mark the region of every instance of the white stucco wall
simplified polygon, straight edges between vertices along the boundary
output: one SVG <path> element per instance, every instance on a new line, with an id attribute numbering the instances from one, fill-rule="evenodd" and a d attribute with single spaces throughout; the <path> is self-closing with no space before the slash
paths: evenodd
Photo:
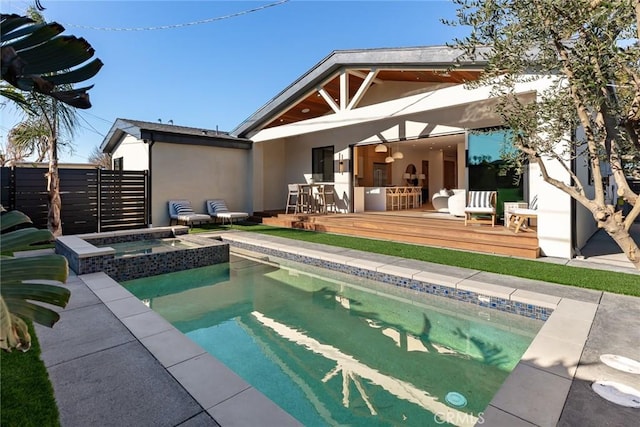
<path id="1" fill-rule="evenodd" d="M 135 137 L 127 134 L 113 152 L 112 157 L 114 159 L 122 157 L 123 159 L 123 170 L 149 170 L 148 159 L 148 145 Z"/>
<path id="2" fill-rule="evenodd" d="M 582 249 L 590 238 L 597 230 L 597 225 L 592 213 L 586 208 L 579 203 L 576 203 L 575 222 L 576 220 L 576 245 L 578 249 Z M 595 195 L 595 188 L 589 181 L 589 177 L 588 156 L 586 146 L 584 152 L 577 157 L 575 162 L 576 168 L 576 174 L 584 188 L 585 194 L 589 199 L 593 199 Z M 582 128 L 579 128 L 576 134 L 578 139 L 582 139 L 584 135 Z"/>
<path id="3" fill-rule="evenodd" d="M 221 198 L 225 200 L 230 210 L 247 212 L 251 215 L 251 173 L 250 150 L 237 149 L 155 142 L 152 148 L 151 189 L 152 200 L 151 205 L 153 226 L 169 225 L 168 200 L 179 199 L 189 199 L 197 213 L 205 213 L 205 199 Z"/>
<path id="4" fill-rule="evenodd" d="M 565 258 L 571 258 L 573 254 L 571 234 L 571 221 L 570 208 L 571 198 L 564 192 L 544 182 L 538 164 L 531 164 L 529 170 L 529 205 L 535 200 L 537 204 L 538 215 L 537 222 L 537 232 L 542 255 L 547 256 Z M 559 165 L 552 162 L 546 162 L 548 172 L 552 177 L 569 183 L 569 174 Z"/>
<path id="5" fill-rule="evenodd" d="M 297 168 L 299 165 L 290 165 L 287 156 L 284 139 L 267 143 L 254 143 L 252 151 L 253 176 L 252 178 L 255 190 L 253 195 L 252 206 L 253 211 L 264 211 L 284 209 L 286 205 L 287 187 L 287 182 L 304 182 L 303 176 L 299 176 L 295 178 L 288 178 L 286 175 L 291 173 L 291 169 Z"/>

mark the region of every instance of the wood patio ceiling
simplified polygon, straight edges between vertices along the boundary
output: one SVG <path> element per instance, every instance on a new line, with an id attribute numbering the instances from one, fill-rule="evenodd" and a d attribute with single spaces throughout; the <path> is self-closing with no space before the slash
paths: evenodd
<path id="1" fill-rule="evenodd" d="M 387 81 L 400 82 L 447 83 L 458 84 L 479 79 L 481 72 L 472 70 L 460 70 L 445 72 L 441 70 L 430 70 L 426 69 L 418 70 L 389 69 L 387 70 L 379 70 L 371 86 L 382 84 Z M 314 90 L 287 110 L 276 116 L 265 128 L 275 127 L 322 116 L 333 112 L 331 107 L 318 91 Z M 354 96 L 370 71 L 368 68 L 359 70 L 350 70 L 348 74 L 349 100 Z M 338 103 L 340 95 L 340 75 L 338 73 L 321 87 Z"/>

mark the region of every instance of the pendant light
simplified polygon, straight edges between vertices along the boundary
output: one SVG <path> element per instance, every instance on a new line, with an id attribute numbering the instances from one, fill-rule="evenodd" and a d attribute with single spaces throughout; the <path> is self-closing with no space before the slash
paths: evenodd
<path id="1" fill-rule="evenodd" d="M 399 159 L 403 159 L 404 156 L 402 152 L 398 150 L 392 155 L 393 158 L 399 160 Z"/>
<path id="2" fill-rule="evenodd" d="M 385 159 L 385 163 L 391 163 L 395 161 L 395 160 L 392 154 L 390 152 L 389 154 Z"/>
<path id="3" fill-rule="evenodd" d="M 381 143 L 375 146 L 375 152 L 380 153 L 381 153 L 387 152 L 387 147 L 383 144 Z"/>

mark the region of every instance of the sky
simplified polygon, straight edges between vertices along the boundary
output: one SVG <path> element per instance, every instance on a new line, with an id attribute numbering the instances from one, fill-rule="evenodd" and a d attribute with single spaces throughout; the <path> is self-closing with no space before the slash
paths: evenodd
<path id="1" fill-rule="evenodd" d="M 342 1 L 338 0 L 204 1 L 92 1 L 41 0 L 45 20 L 61 23 L 66 29 L 63 34 L 84 37 L 93 47 L 105 66 L 89 83 L 96 85 L 89 91 L 92 107 L 87 110 L 78 110 L 80 126 L 71 142 L 73 150 L 60 153 L 60 162 L 86 163 L 93 149 L 99 146 L 117 118 L 167 123 L 172 120 L 175 125 L 230 131 L 335 50 L 442 45 L 452 41 L 463 30 L 440 23 L 442 18 L 453 19 L 456 7 L 449 1 L 418 0 L 414 1 Z M 14 107 L 6 106 L 0 110 L 0 141 L 4 146 L 9 130 L 21 120 Z M 34 1 L 20 0 L 0 0 L 0 10 L 4 13 L 23 14 Z"/>

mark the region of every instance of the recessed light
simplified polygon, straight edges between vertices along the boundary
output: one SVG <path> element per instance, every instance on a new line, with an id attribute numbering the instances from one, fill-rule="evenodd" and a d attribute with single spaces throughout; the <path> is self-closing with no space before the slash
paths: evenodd
<path id="1" fill-rule="evenodd" d="M 306 113 L 310 112 L 310 109 L 309 108 L 305 108 L 301 110 L 302 113 Z"/>

